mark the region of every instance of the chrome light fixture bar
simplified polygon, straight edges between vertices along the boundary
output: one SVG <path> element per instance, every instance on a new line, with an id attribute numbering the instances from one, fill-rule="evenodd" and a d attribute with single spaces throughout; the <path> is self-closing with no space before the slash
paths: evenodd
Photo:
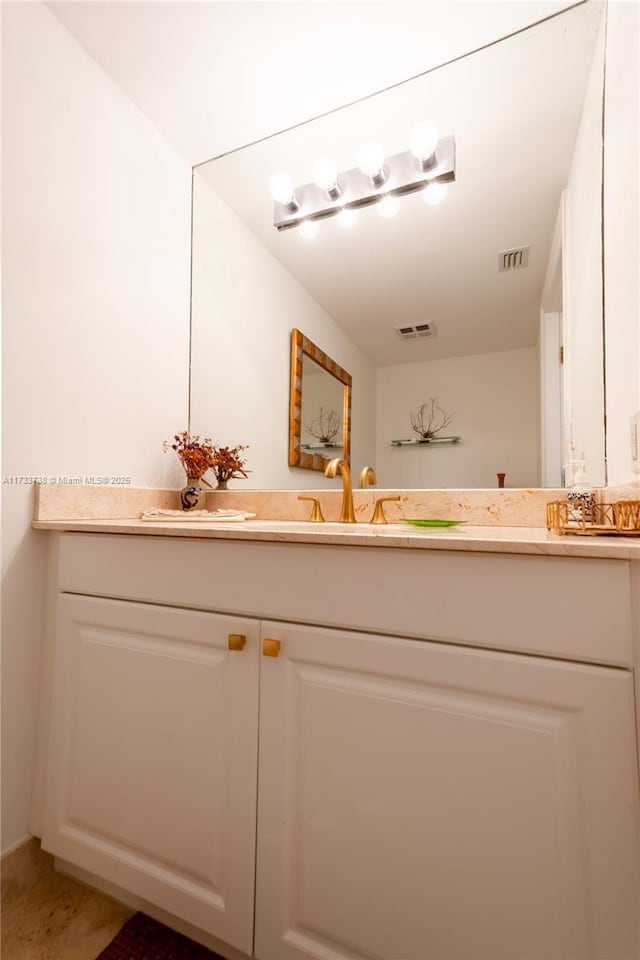
<path id="1" fill-rule="evenodd" d="M 334 178 L 330 173 L 324 178 L 328 186 L 323 187 L 314 182 L 284 191 L 287 203 L 274 199 L 274 225 L 278 231 L 294 228 L 304 221 L 314 221 L 336 216 L 344 210 L 355 209 L 377 203 L 385 196 L 399 196 L 424 189 L 427 185 L 435 183 L 445 184 L 455 180 L 455 139 L 452 135 L 439 139 L 431 157 L 422 160 L 410 150 L 383 159 L 378 171 L 368 174 L 358 167 L 337 174 L 333 185 L 328 182 Z"/>

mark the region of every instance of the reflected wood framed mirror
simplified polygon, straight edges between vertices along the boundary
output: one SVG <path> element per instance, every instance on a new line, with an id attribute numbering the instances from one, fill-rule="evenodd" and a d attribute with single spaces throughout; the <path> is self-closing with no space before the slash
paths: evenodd
<path id="1" fill-rule="evenodd" d="M 323 472 L 329 460 L 339 457 L 350 463 L 351 404 L 352 376 L 341 367 L 299 330 L 294 328 L 291 332 L 291 367 L 289 421 L 289 465 Z"/>

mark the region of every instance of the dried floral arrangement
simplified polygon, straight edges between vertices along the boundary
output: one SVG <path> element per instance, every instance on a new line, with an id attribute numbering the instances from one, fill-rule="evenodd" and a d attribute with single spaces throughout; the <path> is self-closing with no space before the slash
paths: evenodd
<path id="1" fill-rule="evenodd" d="M 214 467 L 216 460 L 215 448 L 210 438 L 201 439 L 197 434 L 192 436 L 186 431 L 174 435 L 172 443 L 165 440 L 163 446 L 166 453 L 170 448 L 176 453 L 182 465 L 189 480 L 202 478 L 206 472 Z"/>
<path id="2" fill-rule="evenodd" d="M 325 444 L 333 444 L 341 428 L 341 423 L 338 414 L 333 410 L 327 410 L 320 404 L 318 416 L 312 420 L 310 424 L 304 424 L 305 428 L 312 437 Z"/>
<path id="3" fill-rule="evenodd" d="M 219 483 L 241 477 L 246 478 L 249 471 L 245 470 L 246 461 L 239 454 L 249 447 L 245 445 L 239 445 L 233 448 L 218 446 L 208 437 L 200 439 L 199 435 L 190 435 L 187 430 L 174 435 L 173 442 L 164 441 L 163 446 L 166 453 L 170 448 L 176 453 L 185 471 L 188 480 L 200 480 L 208 486 L 212 486 L 204 478 L 205 472 L 212 470 Z"/>
<path id="4" fill-rule="evenodd" d="M 230 479 L 247 478 L 249 471 L 245 470 L 246 460 L 240 456 L 241 452 L 249 448 L 247 445 L 239 445 L 232 448 L 214 446 L 215 456 L 215 464 L 212 468 L 219 483 L 224 482 Z"/>
<path id="5" fill-rule="evenodd" d="M 434 438 L 438 433 L 451 423 L 455 414 L 447 415 L 443 409 L 439 406 L 437 398 L 432 398 L 427 402 L 422 404 L 415 413 L 410 414 L 411 427 L 420 438 L 425 440 Z"/>

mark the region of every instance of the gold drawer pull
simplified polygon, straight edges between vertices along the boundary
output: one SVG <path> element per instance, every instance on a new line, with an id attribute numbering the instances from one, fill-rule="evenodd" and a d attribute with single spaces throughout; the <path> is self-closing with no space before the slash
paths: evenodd
<path id="1" fill-rule="evenodd" d="M 246 644 L 246 636 L 239 634 L 228 634 L 228 646 L 229 650 L 234 651 L 242 651 Z"/>
<path id="2" fill-rule="evenodd" d="M 263 641 L 263 656 L 274 657 L 279 656 L 281 645 L 281 641 L 277 639 L 265 638 Z"/>

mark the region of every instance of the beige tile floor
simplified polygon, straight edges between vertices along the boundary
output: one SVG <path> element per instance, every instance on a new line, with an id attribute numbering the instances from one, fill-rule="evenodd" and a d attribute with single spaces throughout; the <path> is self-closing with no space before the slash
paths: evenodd
<path id="1" fill-rule="evenodd" d="M 41 852 L 37 841 L 33 840 L 2 862 L 1 960 L 94 960 L 132 914 L 131 910 L 115 901 L 53 870 L 52 858 Z"/>

